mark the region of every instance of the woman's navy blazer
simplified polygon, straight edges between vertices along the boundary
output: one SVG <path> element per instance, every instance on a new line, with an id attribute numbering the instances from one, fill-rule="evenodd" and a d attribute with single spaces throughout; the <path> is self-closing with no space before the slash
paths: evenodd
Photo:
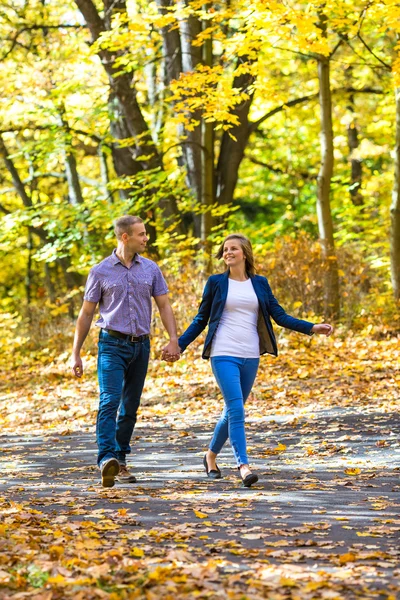
<path id="1" fill-rule="evenodd" d="M 257 328 L 259 336 L 260 354 L 268 353 L 277 356 L 278 352 L 277 345 L 270 317 L 280 326 L 312 336 L 311 330 L 313 323 L 295 318 L 287 314 L 274 297 L 267 279 L 262 276 L 255 275 L 250 278 L 259 303 L 259 310 Z M 182 353 L 187 347 L 205 328 L 209 321 L 209 326 L 203 350 L 202 357 L 206 359 L 210 357 L 212 341 L 218 327 L 226 302 L 228 291 L 228 281 L 229 271 L 210 276 L 205 286 L 201 303 L 197 314 L 191 324 L 178 340 Z"/>

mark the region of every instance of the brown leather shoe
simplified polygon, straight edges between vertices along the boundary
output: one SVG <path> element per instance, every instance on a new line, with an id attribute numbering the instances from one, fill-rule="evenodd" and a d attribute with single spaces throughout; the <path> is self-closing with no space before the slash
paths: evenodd
<path id="1" fill-rule="evenodd" d="M 137 481 L 135 476 L 130 472 L 125 464 L 120 464 L 120 468 L 119 473 L 115 478 L 118 482 L 123 483 L 134 483 Z"/>

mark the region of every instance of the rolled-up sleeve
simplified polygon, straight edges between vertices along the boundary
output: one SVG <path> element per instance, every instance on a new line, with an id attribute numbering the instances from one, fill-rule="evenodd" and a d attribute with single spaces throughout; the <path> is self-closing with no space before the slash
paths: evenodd
<path id="1" fill-rule="evenodd" d="M 101 283 L 99 278 L 94 269 L 89 272 L 89 275 L 86 283 L 84 296 L 84 300 L 97 303 L 100 301 L 102 293 L 101 290 Z"/>

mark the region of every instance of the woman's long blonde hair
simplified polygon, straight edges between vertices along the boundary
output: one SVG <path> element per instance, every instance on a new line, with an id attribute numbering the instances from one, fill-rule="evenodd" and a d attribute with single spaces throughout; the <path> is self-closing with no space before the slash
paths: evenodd
<path id="1" fill-rule="evenodd" d="M 242 234 L 238 233 L 228 234 L 224 240 L 218 250 L 216 254 L 216 259 L 222 259 L 223 255 L 224 246 L 227 241 L 233 239 L 238 239 L 239 241 L 245 257 L 245 268 L 247 273 L 251 278 L 256 274 L 254 263 L 254 259 L 252 247 L 250 240 Z"/>

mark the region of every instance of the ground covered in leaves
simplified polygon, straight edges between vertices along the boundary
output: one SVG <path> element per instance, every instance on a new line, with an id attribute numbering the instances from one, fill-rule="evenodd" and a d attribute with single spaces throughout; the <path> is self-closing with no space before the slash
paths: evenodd
<path id="1" fill-rule="evenodd" d="M 196 346 L 173 366 L 160 362 L 155 348 L 130 462 L 139 482 L 106 490 L 101 488 L 95 462 L 94 425 L 97 401 L 94 346 L 86 358 L 87 372 L 82 382 L 71 378 L 66 365 L 67 353 L 55 361 L 38 360 L 25 367 L 2 372 L 0 395 L 0 498 L 0 598 L 45 600 L 106 598 L 111 599 L 256 599 L 288 600 L 370 598 L 394 600 L 400 596 L 400 502 L 399 339 L 395 335 L 382 340 L 349 335 L 328 339 L 309 339 L 293 334 L 280 340 L 281 353 L 278 359 L 263 356 L 257 383 L 247 406 L 249 455 L 261 479 L 250 491 L 241 487 L 228 446 L 219 459 L 224 479 L 209 482 L 202 471 L 202 458 L 222 404 L 207 362 L 200 359 Z"/>

